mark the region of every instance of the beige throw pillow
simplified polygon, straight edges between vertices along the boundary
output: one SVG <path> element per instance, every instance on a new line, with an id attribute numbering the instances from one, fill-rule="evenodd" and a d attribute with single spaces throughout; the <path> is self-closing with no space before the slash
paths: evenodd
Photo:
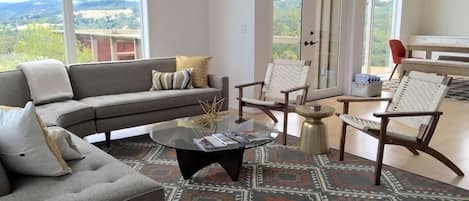
<path id="1" fill-rule="evenodd" d="M 37 115 L 33 102 L 28 102 L 24 108 L 0 108 L 0 157 L 6 169 L 16 173 L 37 176 L 59 176 L 71 173 L 71 169 L 64 161 L 55 143 L 48 134 L 47 128 Z"/>
<path id="2" fill-rule="evenodd" d="M 27 62 L 18 64 L 17 68 L 22 70 L 24 74 L 28 84 L 33 102 L 36 104 L 44 104 L 64 100 L 68 100 L 72 99 L 74 95 L 69 76 L 67 72 L 66 67 L 63 63 L 57 60 L 51 59 L 44 60 Z"/>
<path id="3" fill-rule="evenodd" d="M 63 128 L 59 127 L 50 127 L 49 126 L 48 131 L 49 136 L 53 139 L 59 150 L 64 160 L 72 160 L 83 159 L 85 156 L 80 152 L 78 148 L 72 140 L 70 132 Z"/>
<path id="4" fill-rule="evenodd" d="M 208 86 L 208 62 L 210 59 L 210 57 L 204 56 L 196 56 L 192 57 L 182 56 L 176 56 L 176 70 L 178 71 L 188 69 L 192 69 L 192 85 L 197 88 L 207 88 Z"/>

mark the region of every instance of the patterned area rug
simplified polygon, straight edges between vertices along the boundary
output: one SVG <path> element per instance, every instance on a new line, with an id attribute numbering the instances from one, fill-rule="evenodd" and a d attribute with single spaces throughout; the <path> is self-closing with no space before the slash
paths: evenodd
<path id="1" fill-rule="evenodd" d="M 453 77 L 453 80 L 447 95 L 446 98 L 451 100 L 458 101 L 469 102 L 469 77 Z M 383 82 L 383 90 L 388 91 L 395 91 L 397 88 L 399 84 L 399 79 L 392 79 L 394 80 L 387 81 L 387 80 Z"/>
<path id="2" fill-rule="evenodd" d="M 120 160 L 163 185 L 165 188 L 166 200 L 197 201 L 269 201 L 349 200 L 465 200 L 469 200 L 469 191 L 465 190 L 388 166 L 384 166 L 381 186 L 373 186 L 374 162 L 353 155 L 347 154 L 344 162 L 338 162 L 338 151 L 333 149 L 326 155 L 309 156 L 299 151 L 293 146 L 285 147 L 274 143 L 245 152 L 245 162 L 238 182 L 233 182 L 220 166 L 213 165 L 201 170 L 191 180 L 183 180 L 180 174 L 176 158 L 175 150 L 156 145 L 148 136 L 140 136 L 121 140 L 113 141 L 110 149 L 105 148 L 104 144 L 96 144 L 101 148 Z M 297 138 L 291 138 L 289 142 L 297 143 Z"/>

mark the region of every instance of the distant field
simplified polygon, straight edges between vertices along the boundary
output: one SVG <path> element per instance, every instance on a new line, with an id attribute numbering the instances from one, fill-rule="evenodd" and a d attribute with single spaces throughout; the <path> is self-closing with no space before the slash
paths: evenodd
<path id="1" fill-rule="evenodd" d="M 2 71 L 13 70 L 16 68 L 17 64 L 28 61 L 38 60 L 34 57 L 33 57 L 23 54 L 0 54 L 0 72 Z"/>

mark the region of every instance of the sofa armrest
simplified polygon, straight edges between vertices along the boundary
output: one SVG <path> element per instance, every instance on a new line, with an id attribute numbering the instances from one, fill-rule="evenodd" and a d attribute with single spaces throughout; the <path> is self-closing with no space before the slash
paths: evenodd
<path id="1" fill-rule="evenodd" d="M 209 74 L 208 77 L 209 87 L 214 88 L 216 88 L 222 90 L 222 98 L 224 98 L 224 102 L 222 107 L 222 111 L 228 110 L 229 96 L 229 78 L 226 76 L 219 76 L 211 74 Z"/>

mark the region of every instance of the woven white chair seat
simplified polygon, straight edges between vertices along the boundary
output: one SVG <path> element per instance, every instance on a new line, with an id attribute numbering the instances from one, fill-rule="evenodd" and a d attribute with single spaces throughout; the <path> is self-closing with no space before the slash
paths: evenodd
<path id="1" fill-rule="evenodd" d="M 247 98 L 243 97 L 242 100 L 244 102 L 253 104 L 257 105 L 268 106 L 281 106 L 283 105 L 279 103 L 274 101 L 265 101 L 257 99 Z"/>
<path id="2" fill-rule="evenodd" d="M 243 97 L 242 100 L 244 102 L 256 105 L 265 106 L 274 107 L 278 107 L 280 108 L 284 106 L 284 104 L 280 102 L 276 101 L 263 101 L 263 100 L 247 98 Z M 294 111 L 296 105 L 291 103 L 288 105 L 288 109 L 291 111 Z"/>
<path id="3" fill-rule="evenodd" d="M 380 122 L 362 118 L 346 114 L 342 114 L 338 117 L 341 119 L 346 123 L 351 126 L 359 130 L 366 131 L 379 131 L 380 129 L 381 124 Z M 391 136 L 402 139 L 415 141 L 417 140 L 417 136 L 409 133 L 403 133 L 397 130 L 398 129 L 393 129 L 392 126 L 388 126 L 387 131 L 387 136 Z"/>

